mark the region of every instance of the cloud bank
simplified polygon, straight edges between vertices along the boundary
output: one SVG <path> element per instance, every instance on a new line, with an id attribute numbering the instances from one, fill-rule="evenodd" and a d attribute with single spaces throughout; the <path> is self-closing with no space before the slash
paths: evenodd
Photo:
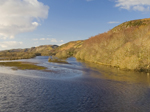
<path id="1" fill-rule="evenodd" d="M 40 20 L 46 19 L 48 15 L 48 13 L 49 7 L 40 2 L 36 0 L 0 0 L 0 38 L 4 39 L 9 38 L 14 38 L 15 35 L 19 33 L 32 31 L 38 27 L 39 25 Z"/>
<path id="2" fill-rule="evenodd" d="M 22 42 L 10 41 L 3 41 L 5 42 L 0 42 L 0 47 L 4 49 L 10 48 L 14 48 L 22 45 L 23 43 Z"/>
<path id="3" fill-rule="evenodd" d="M 150 11 L 150 0 L 116 0 L 116 4 L 117 2 L 116 7 L 120 7 L 120 8 L 129 10 L 142 11 Z"/>

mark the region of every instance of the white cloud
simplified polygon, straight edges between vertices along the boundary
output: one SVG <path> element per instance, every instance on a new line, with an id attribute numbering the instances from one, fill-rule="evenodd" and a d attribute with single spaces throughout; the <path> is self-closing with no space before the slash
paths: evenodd
<path id="1" fill-rule="evenodd" d="M 107 23 L 110 24 L 112 24 L 121 23 L 116 21 L 111 21 Z"/>
<path id="2" fill-rule="evenodd" d="M 140 11 L 149 11 L 150 9 L 150 0 L 116 0 L 116 4 L 117 2 L 116 7 L 119 7 L 123 9 L 132 10 L 133 10 L 137 11 L 135 10 Z"/>
<path id="3" fill-rule="evenodd" d="M 62 43 L 57 45 L 60 46 L 66 43 Z"/>
<path id="4" fill-rule="evenodd" d="M 45 39 L 48 40 L 52 40 L 49 38 Z"/>
<path id="5" fill-rule="evenodd" d="M 36 39 L 31 39 L 35 41 L 42 40 L 40 41 L 45 41 L 49 40 L 51 42 L 59 42 L 54 38 L 39 38 L 41 39 L 34 38 Z M 59 41 L 62 42 L 63 42 L 63 40 Z"/>
<path id="6" fill-rule="evenodd" d="M 0 42 L 0 47 L 5 49 L 9 48 L 13 48 L 21 46 L 23 43 L 22 42 L 12 41 L 3 41 L 5 42 Z"/>
<path id="7" fill-rule="evenodd" d="M 49 41 L 53 42 L 57 42 L 57 40 L 53 38 Z"/>
<path id="8" fill-rule="evenodd" d="M 14 38 L 15 35 L 19 33 L 32 31 L 36 29 L 37 26 L 39 26 L 39 23 L 41 19 L 46 19 L 48 15 L 48 11 L 49 7 L 40 2 L 36 0 L 0 0 L 0 38 L 6 39 L 7 38 Z"/>
<path id="9" fill-rule="evenodd" d="M 35 22 L 32 22 L 32 25 L 37 26 L 39 26 L 39 23 Z"/>
<path id="10" fill-rule="evenodd" d="M 60 40 L 60 42 L 65 42 L 62 40 Z"/>
<path id="11" fill-rule="evenodd" d="M 50 42 L 57 42 L 57 40 L 53 38 L 42 38 L 39 40 L 50 40 Z"/>
<path id="12" fill-rule="evenodd" d="M 47 40 L 44 38 L 40 38 L 40 40 Z"/>

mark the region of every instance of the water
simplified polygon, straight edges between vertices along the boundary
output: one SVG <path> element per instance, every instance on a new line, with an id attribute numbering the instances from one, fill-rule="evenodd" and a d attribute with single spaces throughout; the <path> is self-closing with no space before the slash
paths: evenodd
<path id="1" fill-rule="evenodd" d="M 49 70 L 53 70 L 53 72 L 49 72 L 30 70 L 13 70 L 8 67 L 0 67 L 0 112 L 150 112 L 150 76 L 146 74 L 142 73 L 121 71 L 117 69 L 80 62 L 78 62 L 73 58 L 69 58 L 68 61 L 71 64 L 56 64 L 47 62 L 48 57 L 39 57 L 32 59 L 26 59 L 21 61 L 35 62 L 39 65 L 46 66 Z"/>

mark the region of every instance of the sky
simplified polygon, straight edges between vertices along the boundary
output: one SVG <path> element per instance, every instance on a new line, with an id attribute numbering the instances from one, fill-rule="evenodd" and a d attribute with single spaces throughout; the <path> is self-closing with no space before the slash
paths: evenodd
<path id="1" fill-rule="evenodd" d="M 27 48 L 34 47 L 42 45 L 61 45 L 70 41 L 80 40 L 84 40 L 101 33 L 106 32 L 116 26 L 124 22 L 137 19 L 149 18 L 150 12 L 150 0 L 0 0 L 0 50 L 12 49 L 21 48 Z"/>

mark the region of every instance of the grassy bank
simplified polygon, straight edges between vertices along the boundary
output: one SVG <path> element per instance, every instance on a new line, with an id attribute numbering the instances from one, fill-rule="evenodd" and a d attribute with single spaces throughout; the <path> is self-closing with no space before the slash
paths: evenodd
<path id="1" fill-rule="evenodd" d="M 28 70 L 46 70 L 47 68 L 42 66 L 38 66 L 32 63 L 20 62 L 0 62 L 0 66 L 4 66 L 11 67 L 14 69 Z"/>

